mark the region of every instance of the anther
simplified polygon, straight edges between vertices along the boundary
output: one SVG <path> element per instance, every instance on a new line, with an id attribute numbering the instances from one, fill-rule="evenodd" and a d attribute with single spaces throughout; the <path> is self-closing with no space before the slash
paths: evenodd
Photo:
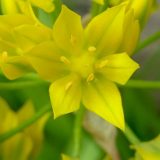
<path id="1" fill-rule="evenodd" d="M 65 91 L 69 90 L 73 83 L 72 81 L 71 81 L 67 83 L 65 87 Z"/>
<path id="2" fill-rule="evenodd" d="M 66 64 L 70 64 L 70 62 L 65 56 L 61 56 L 60 59 L 60 61 Z"/>
<path id="3" fill-rule="evenodd" d="M 103 68 L 107 65 L 108 61 L 109 60 L 104 60 L 100 62 L 96 67 L 101 69 L 102 68 Z"/>
<path id="4" fill-rule="evenodd" d="M 90 46 L 89 48 L 88 46 L 88 51 L 91 52 L 95 52 L 96 51 L 96 47 L 92 46 Z"/>
<path id="5" fill-rule="evenodd" d="M 87 78 L 87 82 L 88 82 L 92 81 L 95 77 L 93 73 L 90 73 Z"/>

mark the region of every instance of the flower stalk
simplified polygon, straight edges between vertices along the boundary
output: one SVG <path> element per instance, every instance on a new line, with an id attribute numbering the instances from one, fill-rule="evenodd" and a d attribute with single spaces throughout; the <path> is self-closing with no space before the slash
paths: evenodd
<path id="1" fill-rule="evenodd" d="M 125 128 L 125 133 L 124 133 L 126 137 L 132 144 L 136 144 L 140 143 L 140 141 L 131 129 L 126 123 Z"/>
<path id="2" fill-rule="evenodd" d="M 160 31 L 159 31 L 155 33 L 140 43 L 137 48 L 135 52 L 136 53 L 137 53 L 146 47 L 147 47 L 153 43 L 159 40 L 160 40 Z"/>
<path id="3" fill-rule="evenodd" d="M 78 158 L 79 158 L 80 154 L 81 138 L 82 132 L 81 134 L 82 128 L 82 124 L 83 118 L 85 111 L 85 109 L 82 105 L 79 110 L 76 114 L 74 127 L 74 131 L 73 135 L 74 133 L 74 138 L 73 143 L 74 141 L 73 152 L 73 157 Z"/>

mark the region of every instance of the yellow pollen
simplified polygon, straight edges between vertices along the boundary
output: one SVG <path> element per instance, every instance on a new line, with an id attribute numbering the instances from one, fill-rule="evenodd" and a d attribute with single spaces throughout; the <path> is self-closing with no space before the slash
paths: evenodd
<path id="1" fill-rule="evenodd" d="M 87 82 L 89 82 L 93 80 L 94 78 L 94 74 L 93 73 L 89 74 L 89 76 L 87 78 Z"/>
<path id="2" fill-rule="evenodd" d="M 108 60 L 104 60 L 98 64 L 97 67 L 97 68 L 101 68 L 100 69 L 106 66 L 108 62 Z"/>
<path id="3" fill-rule="evenodd" d="M 88 46 L 88 51 L 91 52 L 95 52 L 96 51 L 96 47 L 92 46 L 90 46 L 89 48 Z"/>
<path id="4" fill-rule="evenodd" d="M 70 41 L 73 46 L 76 42 L 76 40 L 75 35 L 74 37 L 71 33 Z"/>
<path id="5" fill-rule="evenodd" d="M 73 83 L 72 81 L 71 81 L 67 83 L 65 87 L 65 91 L 69 90 Z"/>
<path id="6" fill-rule="evenodd" d="M 60 59 L 60 61 L 66 64 L 70 64 L 70 62 L 65 56 L 61 56 Z"/>

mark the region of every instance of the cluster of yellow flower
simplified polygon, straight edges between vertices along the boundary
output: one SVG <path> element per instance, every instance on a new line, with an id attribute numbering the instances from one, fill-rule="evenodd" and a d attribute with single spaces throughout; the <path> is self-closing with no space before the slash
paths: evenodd
<path id="1" fill-rule="evenodd" d="M 38 152 L 40 151 L 43 140 L 43 131 L 44 125 L 49 116 L 49 114 L 47 113 L 35 123 L 21 132 L 12 137 L 8 139 L 4 142 L 0 144 L 0 157 L 4 160 L 28 160 L 30 156 L 35 157 Z M 12 111 L 6 102 L 1 98 L 0 99 L 0 122 L 1 120 L 0 127 L 0 134 L 4 134 L 4 133 L 13 129 L 19 125 L 33 116 L 35 113 L 34 107 L 31 101 L 26 102 L 18 112 L 16 112 Z"/>
<path id="2" fill-rule="evenodd" d="M 135 71 L 139 68 L 138 64 L 130 58 L 134 51 L 138 42 L 140 29 L 138 20 L 142 21 L 143 18 L 144 22 L 150 13 L 153 2 L 152 0 L 147 1 L 143 0 L 139 2 L 135 0 L 131 1 L 123 0 L 115 4 L 113 0 L 109 0 L 113 7 L 107 9 L 103 12 L 95 17 L 83 28 L 81 18 L 79 15 L 63 5 L 60 13 L 53 27 L 53 29 L 46 26 L 39 21 L 35 15 L 32 6 L 35 6 L 40 8 L 47 12 L 51 12 L 54 10 L 54 6 L 51 0 L 44 1 L 42 0 L 1 0 L 2 11 L 4 15 L 0 15 L 0 69 L 7 78 L 12 80 L 31 72 L 37 72 L 43 79 L 52 82 L 49 92 L 55 118 L 61 115 L 73 112 L 79 109 L 81 103 L 89 110 L 97 114 L 109 122 L 122 130 L 125 128 L 124 118 L 120 93 L 115 83 L 118 83 L 124 85 Z M 95 0 L 102 4 L 104 1 Z M 30 143 L 28 138 L 25 143 Z M 17 135 L 20 140 L 21 135 Z M 10 114 L 9 110 L 6 114 Z M 63 159 L 67 159 L 65 155 Z"/>

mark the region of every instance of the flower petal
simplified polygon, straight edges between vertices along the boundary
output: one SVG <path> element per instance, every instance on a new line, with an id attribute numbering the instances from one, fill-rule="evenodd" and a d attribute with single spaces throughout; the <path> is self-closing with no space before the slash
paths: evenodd
<path id="1" fill-rule="evenodd" d="M 135 19 L 133 10 L 129 10 L 131 11 L 128 11 L 125 18 L 124 31 L 124 35 L 122 43 L 120 49 L 121 52 L 127 52 L 127 54 L 131 55 L 135 49 L 139 38 L 140 28 L 138 21 L 136 20 Z"/>
<path id="2" fill-rule="evenodd" d="M 61 12 L 57 20 L 54 25 L 53 30 L 53 35 L 55 40 L 59 47 L 68 52 L 70 52 L 76 54 L 77 54 L 78 50 L 79 49 L 80 49 L 82 44 L 83 30 L 81 22 L 81 17 L 77 14 L 72 11 L 65 6 L 63 4 Z"/>
<path id="3" fill-rule="evenodd" d="M 104 67 L 100 68 L 100 72 L 109 80 L 122 84 L 125 84 L 131 76 L 139 67 L 139 65 L 134 61 L 125 53 L 119 53 L 121 54 L 116 54 L 110 55 L 105 58 L 98 63 L 100 64 L 104 62 L 102 61 L 107 61 L 106 65 Z"/>
<path id="4" fill-rule="evenodd" d="M 86 84 L 84 87 L 83 98 L 83 103 L 86 107 L 89 110 L 96 113 L 97 114 L 104 119 L 122 130 L 124 130 L 124 118 L 122 106 L 121 97 L 119 92 L 117 88 L 114 83 L 107 81 L 105 80 L 107 79 L 101 79 L 92 83 Z"/>
<path id="5" fill-rule="evenodd" d="M 78 110 L 80 104 L 81 96 L 81 88 L 80 83 L 78 77 L 73 76 L 69 76 L 58 80 L 51 85 L 49 91 L 52 105 L 54 114 L 54 118 L 56 118 L 62 115 Z"/>
<path id="6" fill-rule="evenodd" d="M 32 137 L 32 142 L 34 142 L 34 146 L 35 146 L 32 150 L 32 152 L 36 153 L 40 151 L 40 149 L 42 146 L 42 141 L 44 137 L 43 132 L 43 130 L 47 120 L 48 120 L 50 114 L 48 113 L 47 113 L 43 115 L 40 119 L 30 126 L 26 128 L 25 127 L 24 134 L 25 134 L 30 137 Z M 27 101 L 17 113 L 17 117 L 19 120 L 19 124 L 20 124 L 29 119 L 35 114 L 35 111 L 33 103 L 31 101 Z"/>
<path id="7" fill-rule="evenodd" d="M 36 44 L 40 43 L 41 42 L 47 41 L 53 39 L 51 38 L 52 30 L 46 27 L 30 25 L 21 25 L 19 26 L 14 28 L 13 30 L 13 34 L 17 47 L 18 45 L 21 49 L 26 50 L 27 50 L 31 48 Z"/>
<path id="8" fill-rule="evenodd" d="M 60 61 L 61 53 L 61 51 L 57 47 L 54 42 L 48 41 L 49 42 L 44 42 L 38 45 L 37 45 L 33 48 L 27 53 L 26 52 L 26 57 L 28 57 L 29 61 L 32 65 L 33 67 L 38 73 L 41 77 L 47 80 L 49 80 L 53 81 L 58 78 L 60 78 L 66 74 L 67 72 L 68 74 L 67 68 L 67 64 L 64 63 Z"/>
<path id="9" fill-rule="evenodd" d="M 86 42 L 89 45 L 86 47 L 91 46 L 95 46 L 97 49 L 97 53 L 101 54 L 100 55 L 109 53 L 114 52 L 120 47 L 120 45 L 123 35 L 123 27 L 125 11 L 125 7 L 124 5 L 121 5 L 111 8 L 108 9 L 91 20 L 91 21 L 88 25 L 85 30 Z"/>
<path id="10" fill-rule="evenodd" d="M 0 28 L 11 29 L 12 29 L 17 26 L 24 24 L 35 24 L 35 22 L 29 17 L 25 15 L 21 14 L 15 14 L 11 15 L 0 15 Z"/>
<path id="11" fill-rule="evenodd" d="M 18 13 L 18 9 L 16 5 L 15 0 L 1 0 L 0 4 L 1 2 L 1 9 L 3 14 L 11 14 Z"/>
<path id="12" fill-rule="evenodd" d="M 18 78 L 25 74 L 33 71 L 32 67 L 30 65 L 26 59 L 22 56 L 14 56 L 12 57 L 8 57 L 4 62 L 0 62 L 1 68 L 2 71 L 7 78 L 11 80 Z"/>

